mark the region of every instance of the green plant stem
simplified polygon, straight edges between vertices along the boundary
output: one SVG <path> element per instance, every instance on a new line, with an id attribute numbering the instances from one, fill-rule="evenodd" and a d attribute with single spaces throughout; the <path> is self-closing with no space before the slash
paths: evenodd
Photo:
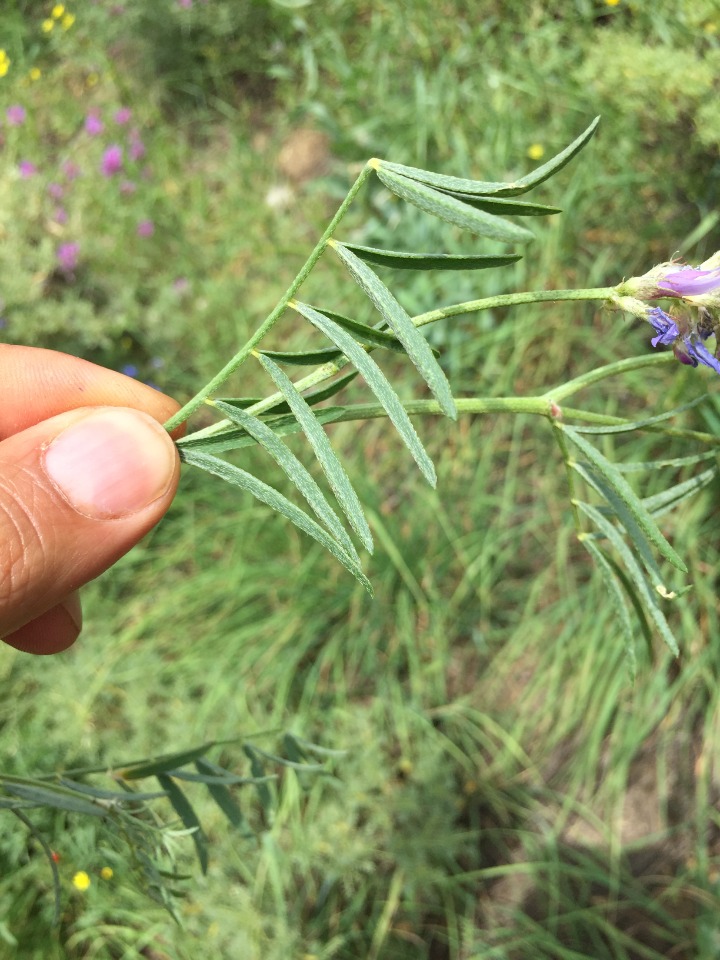
<path id="1" fill-rule="evenodd" d="M 607 300 L 615 291 L 612 287 L 575 290 L 530 291 L 499 295 L 478 300 L 468 301 L 418 315 L 412 318 L 417 327 L 454 316 L 506 306 L 513 306 L 544 302 Z M 296 389 L 301 392 L 319 384 L 333 376 L 348 363 L 344 358 L 324 364 L 294 384 Z M 258 416 L 270 409 L 284 398 L 277 392 L 248 408 L 248 413 Z M 228 420 L 222 420 L 190 435 L 196 438 L 212 436 L 231 426 Z M 197 396 L 202 396 L 195 409 L 216 389 L 209 385 Z M 296 283 L 289 290 L 281 302 L 284 308 L 300 284 Z M 321 242 L 323 249 L 331 235 L 327 230 Z M 171 430 L 175 424 L 170 420 L 166 426 Z M 634 359 L 642 366 L 642 357 Z M 255 344 L 260 339 L 256 336 L 251 342 Z M 303 280 L 307 275 L 312 264 L 304 273 Z M 338 219 L 337 215 L 331 226 L 336 225 Z M 653 356 L 650 362 L 657 362 L 657 358 Z M 583 378 L 577 378 L 573 383 L 577 383 Z M 597 372 L 592 370 L 588 377 Z M 585 384 L 581 384 L 575 389 L 579 389 Z M 184 407 L 176 417 L 183 413 Z"/>
<path id="2" fill-rule="evenodd" d="M 247 358 L 257 345 L 272 328 L 286 309 L 288 303 L 295 295 L 312 270 L 325 249 L 335 230 L 345 215 L 350 205 L 366 180 L 374 172 L 370 166 L 366 165 L 357 178 L 325 231 L 298 274 L 276 306 L 253 335 L 233 357 L 206 385 L 171 418 L 164 425 L 169 432 L 184 423 L 239 367 Z"/>

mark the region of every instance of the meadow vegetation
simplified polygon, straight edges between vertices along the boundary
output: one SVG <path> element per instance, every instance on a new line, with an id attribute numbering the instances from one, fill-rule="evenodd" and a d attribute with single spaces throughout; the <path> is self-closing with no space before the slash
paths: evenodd
<path id="1" fill-rule="evenodd" d="M 33 822 L 57 854 L 63 901 L 56 925 L 50 871 L 38 839 L 7 811 L 0 818 L 0 957 L 297 960 L 462 960 L 715 958 L 720 950 L 718 607 L 718 480 L 664 519 L 664 530 L 691 570 L 693 589 L 668 615 L 682 648 L 675 659 L 658 638 L 638 636 L 635 679 L 600 576 L 575 538 L 564 471 L 549 429 L 538 417 L 498 415 L 414 421 L 438 468 L 437 490 L 428 489 L 384 419 L 327 428 L 368 511 L 377 546 L 365 564 L 374 600 L 331 557 L 266 508 L 213 479 L 186 471 L 177 501 L 160 528 L 85 593 L 86 626 L 74 650 L 44 661 L 7 649 L 0 656 L 2 772 L 28 776 L 94 765 L 110 767 L 219 740 L 212 759 L 245 776 L 256 772 L 249 744 L 292 762 L 292 736 L 320 747 L 320 771 L 266 761 L 275 780 L 233 791 L 244 819 L 233 827 L 206 789 L 184 783 L 209 840 L 206 874 L 168 804 L 151 807 L 177 833 L 165 836 L 184 881 L 168 880 L 179 924 L 151 896 L 125 844 L 99 820 L 55 809 L 33 813 Z M 720 24 L 715 0 L 576 0 L 562 5 L 488 0 L 276 0 L 6 1 L 0 14 L 0 238 L 1 333 L 8 341 L 62 349 L 139 377 L 184 401 L 215 372 L 275 305 L 369 156 L 490 180 L 518 177 L 574 139 L 598 113 L 602 124 L 590 146 L 532 198 L 564 208 L 562 215 L 532 224 L 536 239 L 513 266 L 476 273 L 405 273 L 393 286 L 409 313 L 503 292 L 611 285 L 678 254 L 697 264 L 719 248 Z M 526 395 L 612 360 L 649 351 L 650 328 L 589 304 L 538 304 L 455 318 L 429 331 L 457 397 Z M 710 393 L 682 422 L 717 434 L 720 408 L 713 372 L 663 364 L 605 381 L 583 397 L 597 412 L 648 417 Z M 359 197 L 347 221 L 353 243 L 478 253 L 479 242 L 400 204 L 375 180 Z M 308 287 L 367 323 L 371 313 L 341 271 L 324 266 Z M 641 433 L 623 441 L 635 460 L 687 455 L 689 443 Z M 314 344 L 306 326 L 287 316 L 274 334 L 276 349 Z M 288 492 L 259 452 L 243 450 L 242 463 Z M 400 361 L 388 367 L 403 398 L 420 389 Z M 258 396 L 252 375 L 228 384 L 228 395 Z M 644 496 L 662 490 L 662 476 L 637 479 Z"/>

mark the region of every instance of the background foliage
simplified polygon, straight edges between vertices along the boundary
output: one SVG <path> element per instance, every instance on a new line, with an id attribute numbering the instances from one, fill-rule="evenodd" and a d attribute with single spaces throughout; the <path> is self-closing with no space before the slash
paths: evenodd
<path id="1" fill-rule="evenodd" d="M 666 532 L 693 572 L 694 593 L 673 624 L 683 655 L 641 646 L 634 685 L 602 586 L 570 526 L 564 476 L 545 426 L 525 417 L 495 416 L 417 425 L 438 467 L 438 492 L 426 490 L 385 422 L 337 425 L 331 433 L 369 511 L 378 550 L 367 566 L 375 601 L 333 561 L 277 517 L 208 479 L 188 475 L 172 513 L 148 540 L 87 592 L 84 640 L 68 655 L 41 662 L 4 650 L 0 663 L 3 770 L 18 775 L 125 760 L 236 737 L 276 751 L 281 729 L 347 754 L 328 760 L 322 776 L 277 765 L 271 805 L 240 791 L 248 832 L 232 829 L 203 792 L 191 794 L 210 840 L 209 873 L 199 876 L 190 838 L 174 838 L 178 862 L 192 873 L 176 924 L 140 890 L 102 825 L 60 812 L 43 823 L 57 853 L 64 898 L 60 926 L 54 928 L 51 878 L 36 841 L 13 819 L 0 819 L 0 957 L 198 957 L 318 958 L 715 957 L 718 951 L 717 736 L 716 486 L 669 519 Z M 292 278 L 365 159 L 373 155 L 462 176 L 517 177 L 573 139 L 600 112 L 602 129 L 587 151 L 534 199 L 563 206 L 565 214 L 534 226 L 539 238 L 517 265 L 474 275 L 408 274 L 398 298 L 410 312 L 505 291 L 613 284 L 679 252 L 698 263 L 717 248 L 719 27 L 714 3 L 523 3 L 336 0 L 327 4 L 225 0 L 66 4 L 61 15 L 45 2 L 14 0 L 0 14 L 8 71 L 0 80 L 3 105 L 25 107 L 24 124 L 2 123 L 0 237 L 4 335 L 8 340 L 65 349 L 148 379 L 184 400 L 246 338 Z M 522 393 L 647 347 L 648 331 L 587 305 L 567 304 L 457 318 L 431 332 L 456 395 Z M 353 210 L 353 241 L 366 244 L 476 252 L 471 239 L 418 216 L 375 183 Z M 590 397 L 601 412 L 650 416 L 713 389 L 712 374 L 662 366 L 607 383 Z M 329 267 L 313 283 L 363 321 L 361 298 Z M 692 426 L 717 432 L 719 411 L 710 403 L 687 415 Z M 252 764 L 239 747 L 223 747 L 222 763 L 248 775 Z M 104 176 L 103 153 L 122 146 L 124 171 Z M 632 438 L 634 459 L 657 457 L 657 440 Z M 68 270 L 57 257 L 62 244 L 78 244 L 77 263 Z M 278 344 L 300 349 L 304 339 L 283 325 Z M 71 884 L 78 870 L 91 877 L 85 892 Z M 248 469 L 264 471 L 260 453 L 247 453 Z M 87 132 L 87 116 L 100 117 L 103 132 Z M 252 396 L 258 386 L 244 381 L 232 392 Z"/>

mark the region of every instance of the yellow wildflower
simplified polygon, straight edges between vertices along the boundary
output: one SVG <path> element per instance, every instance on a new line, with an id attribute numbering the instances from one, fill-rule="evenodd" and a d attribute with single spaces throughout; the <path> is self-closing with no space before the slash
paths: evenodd
<path id="1" fill-rule="evenodd" d="M 110 880 L 113 876 L 113 872 L 112 868 L 108 866 L 104 866 L 100 872 L 100 876 L 105 880 Z"/>
<path id="2" fill-rule="evenodd" d="M 530 159 L 535 160 L 540 160 L 544 156 L 545 150 L 544 146 L 539 143 L 534 143 L 530 145 L 527 151 L 527 155 Z"/>
<path id="3" fill-rule="evenodd" d="M 41 27 L 42 31 L 46 33 L 50 33 L 53 29 L 55 24 L 55 20 L 47 18 L 42 22 Z"/>
<path id="4" fill-rule="evenodd" d="M 62 4 L 56 4 L 52 9 L 51 13 L 52 17 L 56 19 L 60 19 L 65 12 L 65 6 Z"/>
<path id="5" fill-rule="evenodd" d="M 605 0 L 606 5 L 609 6 L 616 6 L 619 4 L 620 0 Z"/>
<path id="6" fill-rule="evenodd" d="M 82 892 L 86 891 L 89 887 L 91 883 L 91 879 L 86 871 L 80 871 L 75 873 L 72 879 L 73 886 L 78 890 Z"/>
<path id="7" fill-rule="evenodd" d="M 86 78 L 85 82 L 87 87 L 90 88 L 96 86 L 99 80 L 99 75 L 95 72 L 90 72 Z"/>
<path id="8" fill-rule="evenodd" d="M 68 30 L 74 24 L 75 20 L 75 15 L 71 13 L 66 13 L 62 20 L 62 26 L 64 30 Z"/>
<path id="9" fill-rule="evenodd" d="M 30 69 L 28 76 L 30 80 L 34 82 L 40 79 L 42 75 L 41 71 L 38 67 L 34 67 Z"/>
<path id="10" fill-rule="evenodd" d="M 8 72 L 11 62 L 11 61 L 7 56 L 5 49 L 0 49 L 0 77 L 4 77 Z"/>

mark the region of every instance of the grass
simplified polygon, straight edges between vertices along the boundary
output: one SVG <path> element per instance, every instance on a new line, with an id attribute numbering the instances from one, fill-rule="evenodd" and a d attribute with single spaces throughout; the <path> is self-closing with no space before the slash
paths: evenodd
<path id="1" fill-rule="evenodd" d="M 378 549 L 365 565 L 376 592 L 374 602 L 335 562 L 272 514 L 210 480 L 188 474 L 174 508 L 157 531 L 87 591 L 85 637 L 70 654 L 39 663 L 7 649 L 0 663 L 4 770 L 23 774 L 123 761 L 216 739 L 252 737 L 272 751 L 285 729 L 343 753 L 316 776 L 280 768 L 271 811 L 244 787 L 237 796 L 254 836 L 234 832 L 205 794 L 188 789 L 210 839 L 211 869 L 201 877 L 189 838 L 175 837 L 180 866 L 191 874 L 176 924 L 141 891 L 115 838 L 94 824 L 60 814 L 37 818 L 60 857 L 63 915 L 53 928 L 49 870 L 34 841 L 10 818 L 0 821 L 0 958 L 217 957 L 468 960 L 543 957 L 714 957 L 717 953 L 717 620 L 714 485 L 667 519 L 667 533 L 694 573 L 694 589 L 673 616 L 683 650 L 680 660 L 638 638 L 635 682 L 600 579 L 574 537 L 561 459 L 545 422 L 504 415 L 417 423 L 438 468 L 438 491 L 427 489 L 385 421 L 328 428 L 368 510 Z M 31 111 L 38 130 L 7 130 L 2 186 L 7 212 L 3 276 L 18 287 L 7 296 L 8 338 L 76 351 L 118 368 L 132 362 L 183 400 L 213 373 L 284 291 L 348 188 L 355 164 L 373 154 L 454 173 L 499 177 L 528 171 L 530 144 L 561 148 L 602 108 L 601 136 L 538 197 L 567 211 L 537 228 L 538 239 L 518 265 L 472 276 L 421 275 L 393 279 L 399 298 L 413 312 L 465 298 L 516 290 L 611 284 L 681 250 L 704 213 L 715 173 L 710 149 L 683 139 L 685 118 L 657 117 L 652 139 L 620 92 L 583 86 L 581 71 L 614 36 L 683 46 L 685 8 L 658 6 L 651 25 L 641 13 L 578 2 L 562 17 L 489 3 L 412 6 L 372 1 L 273 12 L 261 31 L 267 58 L 244 71 L 208 53 L 204 7 L 162 9 L 173 29 L 144 31 L 141 4 L 128 4 L 128 20 L 78 7 L 76 25 L 33 54 L 45 5 L 19 4 L 6 17 L 14 70 L 2 82 Z M 458 396 L 526 394 L 647 346 L 647 332 L 587 305 L 562 304 L 458 318 L 429 331 Z M 47 173 L 90 105 L 110 111 L 127 102 L 141 125 L 152 173 L 122 209 L 92 168 L 98 143 L 75 139 L 72 153 L 86 165 L 64 233 L 48 229 L 42 182 L 18 182 L 14 164 L 35 141 Z M 355 242 L 415 249 L 476 250 L 475 242 L 399 206 L 376 186 L 363 195 L 347 227 Z M 703 372 L 661 367 L 608 382 L 586 396 L 603 413 L 642 415 L 685 402 L 703 391 Z M 291 128 L 315 123 L 329 135 L 333 159 L 325 179 L 292 186 L 287 208 L 274 210 L 263 199 L 278 180 L 274 159 Z M 362 301 L 329 263 L 308 288 L 351 313 Z M 55 276 L 54 243 L 76 231 L 85 247 L 76 279 Z M 657 438 L 645 433 L 617 450 L 639 461 L 659 454 Z M 717 248 L 718 229 L 708 220 L 692 251 L 693 263 Z M 276 346 L 309 342 L 289 319 L 278 328 Z M 134 239 L 135 221 L 148 214 L 157 222 L 151 244 Z M 717 427 L 710 404 L 685 416 L 699 430 Z M 243 465 L 278 484 L 273 468 L 254 452 Z M 390 367 L 407 397 L 420 392 L 407 368 Z M 24 86 L 22 72 L 43 55 L 44 81 Z M 250 375 L 227 391 L 255 396 L 262 382 Z M 228 745 L 222 760 L 247 773 L 247 757 Z M 86 894 L 70 884 L 77 869 L 92 874 Z M 184 57 L 154 58 L 171 37 Z M 658 477 L 641 480 L 644 495 L 662 489 Z M 708 175 L 687 183 L 704 158 Z M 677 440 L 668 456 L 690 452 Z"/>

